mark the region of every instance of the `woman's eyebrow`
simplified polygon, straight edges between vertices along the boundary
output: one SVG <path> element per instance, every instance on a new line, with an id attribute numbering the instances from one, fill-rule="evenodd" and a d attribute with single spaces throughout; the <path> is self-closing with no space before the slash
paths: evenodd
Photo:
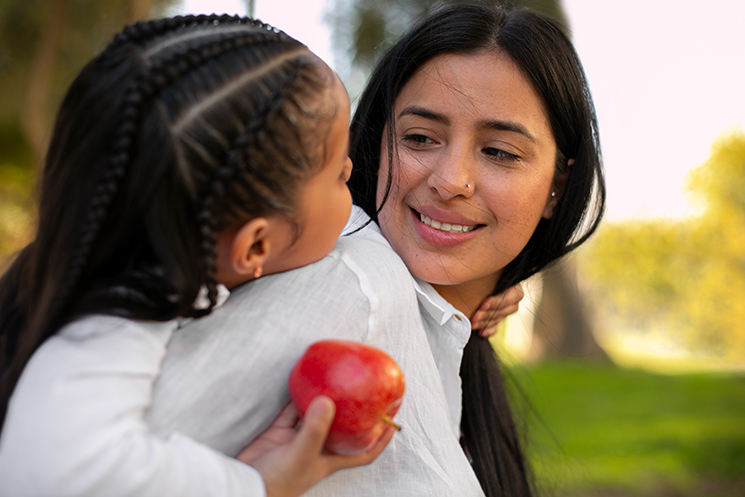
<path id="1" fill-rule="evenodd" d="M 535 143 L 536 141 L 535 137 L 522 125 L 516 122 L 499 120 L 480 120 L 477 124 L 477 129 L 487 130 L 492 129 L 500 131 L 509 131 L 518 133 L 523 135 L 533 142 Z"/>
<path id="2" fill-rule="evenodd" d="M 482 130 L 494 129 L 492 130 L 516 132 L 523 135 L 533 142 L 536 142 L 535 138 L 524 126 L 517 122 L 500 120 L 478 120 L 476 128 Z M 416 105 L 406 107 L 398 114 L 398 118 L 408 115 L 413 115 L 439 122 L 446 125 L 450 125 L 450 120 L 447 116 Z"/>
<path id="3" fill-rule="evenodd" d="M 405 108 L 399 113 L 398 118 L 408 115 L 413 115 L 436 121 L 447 125 L 451 124 L 449 118 L 444 115 L 440 114 L 419 106 L 410 106 Z"/>

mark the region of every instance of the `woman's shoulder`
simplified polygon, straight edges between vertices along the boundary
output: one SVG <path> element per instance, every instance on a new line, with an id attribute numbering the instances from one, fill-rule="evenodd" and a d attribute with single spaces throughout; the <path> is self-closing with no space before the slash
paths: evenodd
<path id="1" fill-rule="evenodd" d="M 378 224 L 370 218 L 368 214 L 359 206 L 353 205 L 350 214 L 349 218 L 342 233 L 342 239 L 349 237 L 360 238 L 371 240 L 390 248 L 391 246 L 384 236 Z"/>
<path id="2" fill-rule="evenodd" d="M 335 258 L 341 263 L 347 266 L 351 271 L 359 276 L 371 279 L 375 283 L 381 284 L 392 283 L 398 285 L 402 283 L 413 287 L 413 279 L 402 260 L 394 251 L 383 235 L 379 227 L 360 207 L 353 205 L 348 222 L 334 249 L 329 257 Z"/>
<path id="3" fill-rule="evenodd" d="M 337 263 L 341 265 L 360 282 L 371 286 L 379 291 L 383 291 L 387 288 L 395 289 L 404 286 L 414 291 L 414 280 L 402 260 L 387 244 L 383 244 L 373 238 L 356 234 L 340 238 L 330 256 L 338 261 Z"/>
<path id="4" fill-rule="evenodd" d="M 305 308 L 310 299 L 327 300 L 335 304 L 347 301 L 353 301 L 371 293 L 377 294 L 398 293 L 404 288 L 413 292 L 414 281 L 403 262 L 381 235 L 376 235 L 373 228 L 366 228 L 340 237 L 331 253 L 317 262 L 288 271 L 266 276 L 233 289 L 225 307 L 234 312 L 258 312 L 248 310 L 245 304 L 250 302 L 252 307 L 262 309 L 271 309 L 290 303 Z"/>

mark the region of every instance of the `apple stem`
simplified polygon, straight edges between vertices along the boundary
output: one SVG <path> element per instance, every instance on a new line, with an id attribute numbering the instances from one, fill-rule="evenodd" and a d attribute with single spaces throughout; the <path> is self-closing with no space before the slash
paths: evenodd
<path id="1" fill-rule="evenodd" d="M 401 431 L 401 426 L 394 422 L 389 416 L 385 415 L 381 418 L 383 422 L 392 426 L 398 431 Z"/>

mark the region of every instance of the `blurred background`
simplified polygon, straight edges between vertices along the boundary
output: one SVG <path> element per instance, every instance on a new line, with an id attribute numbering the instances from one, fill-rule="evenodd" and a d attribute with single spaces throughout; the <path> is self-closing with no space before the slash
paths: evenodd
<path id="1" fill-rule="evenodd" d="M 574 255 L 524 284 L 527 292 L 519 313 L 509 318 L 493 342 L 511 373 L 519 419 L 524 422 L 537 485 L 543 495 L 570 496 L 743 497 L 745 486 L 745 1 L 628 0 L 623 2 L 588 0 L 509 0 L 508 7 L 526 6 L 548 13 L 566 26 L 582 59 L 597 108 L 609 196 L 605 221 L 596 236 Z M 303 41 L 341 75 L 354 102 L 379 54 L 435 2 L 429 0 L 5 0 L 0 5 L 0 273 L 16 251 L 33 239 L 35 186 L 55 113 L 67 87 L 85 62 L 103 49 L 114 32 L 133 20 L 188 13 L 251 14 Z"/>

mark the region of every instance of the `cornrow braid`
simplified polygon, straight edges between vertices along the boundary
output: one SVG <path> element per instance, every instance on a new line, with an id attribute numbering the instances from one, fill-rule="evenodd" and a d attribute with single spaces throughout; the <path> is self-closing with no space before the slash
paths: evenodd
<path id="1" fill-rule="evenodd" d="M 148 21 L 138 21 L 124 27 L 122 31 L 116 34 L 112 41 L 107 47 L 106 51 L 115 50 L 126 44 L 138 45 L 164 35 L 170 32 L 174 32 L 191 27 L 219 24 L 241 24 L 258 28 L 275 29 L 261 21 L 246 17 L 214 14 L 210 15 L 194 15 L 178 16 Z"/>
<path id="2" fill-rule="evenodd" d="M 131 158 L 134 137 L 141 114 L 141 106 L 179 76 L 229 51 L 243 49 L 249 46 L 278 41 L 284 36 L 280 31 L 267 29 L 268 25 L 248 18 L 212 15 L 208 16 L 191 16 L 147 22 L 140 21 L 125 28 L 112 44 L 114 49 L 127 43 L 139 44 L 171 31 L 181 29 L 186 26 L 195 26 L 219 23 L 244 24 L 248 27 L 266 29 L 262 34 L 252 31 L 209 39 L 203 45 L 190 48 L 184 52 L 173 53 L 154 61 L 135 77 L 124 98 L 125 106 L 121 114 L 121 121 L 117 128 L 109 167 L 105 169 L 90 201 L 87 218 L 81 230 L 80 238 L 71 260 L 66 279 L 66 286 L 59 297 L 60 309 L 73 291 L 84 269 L 96 237 L 107 214 L 108 208 L 119 189 L 120 183 L 124 178 Z M 205 251 L 205 268 L 213 268 L 208 272 L 211 276 L 207 281 L 214 279 L 214 254 L 206 255 L 210 250 L 203 247 Z M 214 236 L 207 236 L 205 242 L 214 248 Z M 202 230 L 211 232 L 208 222 Z M 216 287 L 213 281 L 208 287 Z"/>
<path id="3" fill-rule="evenodd" d="M 246 152 L 250 143 L 257 146 L 261 139 L 261 131 L 266 125 L 280 110 L 285 101 L 295 90 L 301 74 L 302 65 L 296 61 L 289 61 L 289 74 L 271 100 L 266 103 L 264 108 L 258 109 L 253 117 L 246 125 L 244 129 L 233 141 L 232 147 L 228 151 L 225 163 L 218 167 L 205 196 L 202 201 L 202 206 L 197 218 L 200 224 L 199 231 L 201 238 L 200 244 L 207 291 L 208 306 L 203 309 L 194 309 L 195 318 L 209 313 L 216 303 L 217 292 L 216 271 L 216 258 L 217 222 L 215 216 L 216 199 L 225 194 L 225 185 L 241 176 L 239 172 L 245 170 L 247 162 Z M 278 210 L 284 207 L 274 205 L 273 208 Z"/>
<path id="4" fill-rule="evenodd" d="M 24 249 L 0 281 L 0 425 L 21 372 L 36 349 L 66 323 L 89 314 L 109 314 L 135 319 L 164 321 L 193 314 L 193 302 L 206 282 L 212 308 L 216 292 L 216 237 L 224 226 L 268 214 L 291 214 L 301 183 L 317 167 L 318 123 L 328 116 L 313 113 L 329 101 L 317 98 L 328 85 L 330 71 L 299 42 L 265 23 L 247 18 L 214 15 L 177 17 L 131 24 L 82 69 L 69 88 L 58 113 L 43 172 L 36 239 Z"/>
<path id="5" fill-rule="evenodd" d="M 96 236 L 107 213 L 108 208 L 119 188 L 119 182 L 124 178 L 131 154 L 133 138 L 140 113 L 140 107 L 145 99 L 149 96 L 144 90 L 141 82 L 143 75 L 138 75 L 133 83 L 127 91 L 124 101 L 126 106 L 123 110 L 121 123 L 117 127 L 111 159 L 106 170 L 105 169 L 90 201 L 87 217 L 77 246 L 72 256 L 66 279 L 67 285 L 66 290 L 61 296 L 63 301 L 75 286 L 82 271 Z"/>

